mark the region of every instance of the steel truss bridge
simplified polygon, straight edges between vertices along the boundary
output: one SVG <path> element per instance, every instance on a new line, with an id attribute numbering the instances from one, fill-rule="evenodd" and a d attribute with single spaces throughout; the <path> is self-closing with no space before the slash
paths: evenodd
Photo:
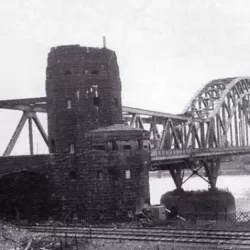
<path id="1" fill-rule="evenodd" d="M 124 122 L 130 126 L 150 130 L 152 170 L 169 170 L 177 189 L 181 189 L 182 185 L 193 175 L 197 175 L 209 183 L 211 188 L 215 188 L 217 179 L 219 172 L 221 159 L 233 155 L 239 155 L 250 154 L 250 77 L 235 77 L 233 78 L 219 79 L 211 81 L 195 94 L 185 109 L 183 114 L 177 115 L 128 107 L 123 107 L 123 116 Z M 46 101 L 46 97 L 38 98 L 7 100 L 0 101 L 0 108 L 4 109 L 19 110 L 23 112 L 21 119 L 3 155 L 4 156 L 9 156 L 27 120 L 29 127 L 29 136 L 30 154 L 33 154 L 33 144 L 32 123 L 34 122 L 40 132 L 42 137 L 48 146 L 48 140 L 47 135 L 36 113 L 47 113 Z M 185 169 L 190 169 L 193 173 L 188 177 L 184 176 Z M 198 171 L 204 168 L 206 175 L 204 176 Z"/>

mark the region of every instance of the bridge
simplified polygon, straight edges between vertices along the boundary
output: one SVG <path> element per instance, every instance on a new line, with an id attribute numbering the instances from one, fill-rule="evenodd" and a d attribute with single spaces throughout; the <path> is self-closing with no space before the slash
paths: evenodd
<path id="1" fill-rule="evenodd" d="M 197 175 L 209 183 L 210 187 L 215 189 L 220 166 L 220 160 L 232 155 L 241 155 L 250 154 L 250 133 L 249 129 L 250 123 L 250 103 L 249 99 L 250 91 L 250 77 L 233 77 L 235 78 L 217 79 L 208 83 L 196 93 L 182 113 L 177 115 L 123 106 L 123 118 L 125 123 L 133 127 L 146 129 L 150 132 L 151 150 L 152 170 L 169 170 L 177 189 L 181 189 L 182 185 L 193 175 Z M 0 108 L 4 109 L 17 110 L 22 111 L 22 116 L 4 152 L 3 157 L 9 158 L 13 148 L 26 122 L 28 121 L 29 129 L 29 136 L 30 154 L 34 155 L 33 142 L 32 123 L 36 125 L 44 141 L 48 146 L 48 140 L 47 135 L 38 117 L 37 113 L 47 113 L 46 101 L 46 97 L 37 98 L 8 100 L 4 100 L 0 101 Z M 184 173 L 185 169 L 192 169 L 192 174 L 185 178 Z M 206 175 L 205 177 L 199 172 L 204 167 Z"/>

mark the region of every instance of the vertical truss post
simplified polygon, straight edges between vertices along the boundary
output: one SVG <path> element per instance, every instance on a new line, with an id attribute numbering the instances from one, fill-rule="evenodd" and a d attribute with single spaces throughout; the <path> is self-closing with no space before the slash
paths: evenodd
<path id="1" fill-rule="evenodd" d="M 191 136 L 192 142 L 192 147 L 194 150 L 195 146 L 195 125 L 192 121 L 191 126 L 191 134 L 192 138 Z"/>
<path id="2" fill-rule="evenodd" d="M 29 136 L 29 140 L 30 154 L 32 155 L 34 154 L 33 143 L 33 135 L 32 122 L 32 118 L 30 117 L 29 116 L 28 121 Z"/>
<path id="3" fill-rule="evenodd" d="M 225 133 L 226 140 L 225 140 L 224 145 L 221 146 L 228 147 L 229 140 L 228 139 L 227 131 L 225 131 L 226 117 L 226 107 L 228 108 L 227 104 L 225 103 L 224 104 L 222 108 L 222 119 L 223 129 L 222 134 Z M 226 102 L 226 100 L 224 101 Z"/>
<path id="4" fill-rule="evenodd" d="M 232 121 L 229 127 L 230 133 L 230 147 L 234 146 L 233 145 L 233 134 Z M 231 100 L 228 95 L 228 107 L 230 111 L 231 109 Z M 229 114 L 228 119 L 230 116 Z"/>
<path id="5" fill-rule="evenodd" d="M 159 134 L 156 121 L 156 117 L 154 116 L 153 116 L 151 121 L 150 130 L 150 136 L 152 132 L 153 138 L 153 145 L 156 150 L 158 147 L 158 142 L 160 137 Z"/>
<path id="6" fill-rule="evenodd" d="M 246 98 L 245 103 L 243 107 L 244 109 L 245 123 L 246 139 L 246 145 L 249 146 L 249 139 L 248 130 L 249 124 L 249 120 L 248 111 L 249 113 L 247 106 L 247 105 L 249 102 L 249 94 Z"/>
<path id="7" fill-rule="evenodd" d="M 205 148 L 206 147 L 205 136 L 205 129 L 204 122 L 201 122 L 200 125 L 200 132 L 201 144 L 202 148 Z"/>
<path id="8" fill-rule="evenodd" d="M 238 116 L 237 111 L 237 107 L 234 115 L 234 119 L 235 125 L 234 123 L 235 127 L 235 139 L 236 145 L 234 146 L 238 147 L 239 146 L 238 133 L 238 125 L 237 114 Z"/>
<path id="9" fill-rule="evenodd" d="M 160 142 L 159 150 L 160 148 L 160 150 L 165 149 L 171 148 L 171 145 L 170 147 L 168 141 L 169 137 L 169 119 L 165 119 L 165 121 L 163 125 L 163 130 Z"/>
<path id="10" fill-rule="evenodd" d="M 220 146 L 221 143 L 220 141 L 221 137 L 221 129 L 220 125 L 219 116 L 221 114 L 217 114 L 216 117 L 215 121 L 216 125 L 217 135 L 217 139 Z"/>
<path id="11" fill-rule="evenodd" d="M 238 117 L 239 121 L 238 125 L 239 123 L 239 129 L 238 127 L 239 131 L 239 146 L 244 146 L 244 141 L 243 137 L 244 137 L 243 133 L 243 129 L 241 128 L 243 128 L 242 123 L 242 117 L 241 113 L 242 115 L 241 103 L 239 103 L 238 106 Z"/>

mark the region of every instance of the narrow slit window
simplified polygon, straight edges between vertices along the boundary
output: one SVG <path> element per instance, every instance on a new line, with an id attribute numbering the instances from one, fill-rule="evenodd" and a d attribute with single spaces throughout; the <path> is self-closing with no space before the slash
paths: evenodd
<path id="1" fill-rule="evenodd" d="M 131 145 L 124 145 L 124 149 L 127 150 L 131 150 Z"/>
<path id="2" fill-rule="evenodd" d="M 69 172 L 69 175 L 71 179 L 77 179 L 77 172 L 74 170 L 73 170 Z"/>
<path id="3" fill-rule="evenodd" d="M 100 103 L 100 99 L 97 95 L 97 97 L 93 97 L 93 102 L 96 107 L 99 107 Z"/>
<path id="4" fill-rule="evenodd" d="M 142 140 L 138 140 L 138 149 L 142 149 L 143 147 L 143 141 Z"/>
<path id="5" fill-rule="evenodd" d="M 98 171 L 97 175 L 98 179 L 99 180 L 103 180 L 104 178 L 104 176 L 103 171 Z"/>
<path id="6" fill-rule="evenodd" d="M 78 102 L 80 99 L 80 90 L 78 89 L 76 93 L 77 97 Z"/>
<path id="7" fill-rule="evenodd" d="M 117 106 L 118 108 L 118 100 L 119 99 L 115 98 L 114 97 L 113 102 L 116 108 Z"/>
<path id="8" fill-rule="evenodd" d="M 119 171 L 115 169 L 109 169 L 108 171 L 108 175 L 109 175 L 112 181 L 118 181 L 119 179 Z"/>
<path id="9" fill-rule="evenodd" d="M 72 102 L 69 98 L 67 101 L 67 109 L 72 109 Z"/>
<path id="10" fill-rule="evenodd" d="M 112 150 L 118 150 L 118 145 L 116 141 L 112 141 Z"/>
<path id="11" fill-rule="evenodd" d="M 64 73 L 64 75 L 68 76 L 66 75 L 71 75 L 73 73 L 69 70 L 66 70 Z"/>
<path id="12" fill-rule="evenodd" d="M 95 69 L 91 71 L 91 74 L 95 75 L 99 74 L 99 71 L 96 69 Z"/>
<path id="13" fill-rule="evenodd" d="M 75 149 L 73 144 L 70 144 L 70 151 L 69 149 L 70 153 L 70 154 L 74 154 L 75 153 Z"/>
<path id="14" fill-rule="evenodd" d="M 127 179 L 131 179 L 131 171 L 130 170 L 126 170 L 125 175 L 126 180 Z"/>
<path id="15" fill-rule="evenodd" d="M 56 140 L 52 139 L 50 144 L 51 148 L 51 153 L 55 153 L 56 152 L 56 148 L 55 141 Z"/>
<path id="16" fill-rule="evenodd" d="M 104 145 L 94 145 L 91 147 L 95 150 L 106 150 L 106 146 Z"/>

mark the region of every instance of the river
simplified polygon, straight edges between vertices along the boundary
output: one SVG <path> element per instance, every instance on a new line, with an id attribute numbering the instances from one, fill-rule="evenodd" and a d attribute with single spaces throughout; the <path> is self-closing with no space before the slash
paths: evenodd
<path id="1" fill-rule="evenodd" d="M 239 212 L 250 212 L 250 175 L 237 175 L 231 176 L 223 175 L 218 177 L 217 184 L 217 188 L 228 190 L 234 195 L 236 204 L 236 210 Z M 175 189 L 174 182 L 170 176 L 165 176 L 160 178 L 156 177 L 150 177 L 150 188 L 151 204 L 159 204 L 161 195 L 168 191 Z M 183 186 L 184 190 L 204 190 L 208 189 L 208 183 L 198 177 L 193 177 L 187 181 Z"/>

